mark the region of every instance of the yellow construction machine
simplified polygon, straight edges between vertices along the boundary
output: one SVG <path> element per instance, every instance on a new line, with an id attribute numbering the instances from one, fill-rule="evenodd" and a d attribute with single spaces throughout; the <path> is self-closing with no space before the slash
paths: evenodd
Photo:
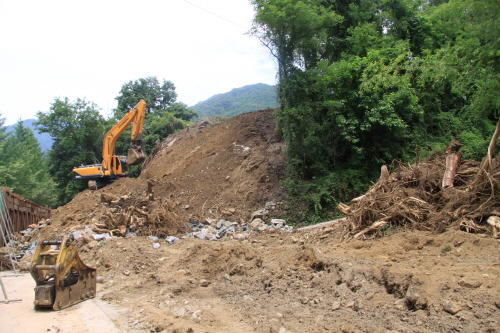
<path id="1" fill-rule="evenodd" d="M 94 190 L 103 187 L 114 180 L 118 177 L 126 177 L 128 174 L 128 166 L 141 164 L 146 158 L 146 156 L 142 149 L 142 128 L 145 115 L 146 103 L 141 99 L 139 103 L 132 109 L 115 125 L 107 133 L 104 138 L 103 143 L 102 158 L 103 156 L 102 164 L 84 165 L 73 168 L 73 179 L 78 180 L 88 180 L 88 188 Z M 120 136 L 131 123 L 133 123 L 128 156 L 118 156 L 114 154 L 115 145 Z"/>
<path id="2" fill-rule="evenodd" d="M 60 310 L 67 307 L 90 298 L 96 297 L 96 269 L 85 265 L 80 258 L 77 251 L 72 244 L 73 237 L 64 237 L 61 239 L 51 240 L 39 239 L 37 247 L 33 255 L 30 270 L 31 275 L 36 281 L 34 306 L 36 310 L 43 308 L 51 308 L 54 310 Z"/>

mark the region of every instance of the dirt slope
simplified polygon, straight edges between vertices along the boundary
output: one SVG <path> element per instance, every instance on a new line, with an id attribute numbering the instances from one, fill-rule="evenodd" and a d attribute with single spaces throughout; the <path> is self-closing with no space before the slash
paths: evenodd
<path id="1" fill-rule="evenodd" d="M 283 170 L 283 143 L 279 141 L 275 131 L 275 126 L 271 109 L 244 114 L 231 118 L 224 122 L 213 126 L 207 121 L 202 121 L 187 131 L 182 132 L 170 139 L 163 149 L 148 162 L 139 179 L 152 179 L 159 188 L 154 190 L 162 197 L 171 196 L 184 207 L 189 206 L 185 211 L 190 215 L 201 219 L 206 217 L 219 218 L 230 208 L 236 209 L 231 219 L 247 219 L 254 210 L 264 207 L 267 201 L 280 201 L 282 194 L 279 183 Z"/>
<path id="2" fill-rule="evenodd" d="M 182 238 L 173 244 L 167 242 L 164 236 L 185 234 L 188 219 L 224 218 L 228 220 L 248 223 L 252 212 L 265 206 L 266 202 L 283 200 L 279 182 L 283 169 L 283 145 L 275 135 L 271 111 L 265 110 L 234 117 L 220 124 L 200 123 L 166 141 L 148 163 L 139 179 L 122 179 L 96 192 L 83 191 L 71 202 L 54 213 L 50 225 L 41 230 L 40 235 L 60 235 L 76 229 L 86 236 L 77 240 L 84 262 L 97 268 L 104 281 L 99 287 L 99 297 L 118 307 L 123 315 L 117 324 L 125 331 L 194 332 L 496 332 L 500 326 L 500 257 L 499 242 L 488 235 L 471 234 L 455 230 L 438 233 L 418 231 L 402 231 L 373 240 L 342 242 L 349 226 L 340 221 L 320 228 L 289 233 L 251 232 L 214 241 Z M 117 237 L 91 242 L 92 234 L 84 228 L 94 228 L 96 224 L 110 229 L 133 223 L 142 236 Z M 160 236 L 160 240 L 150 239 L 147 235 Z"/>
<path id="3" fill-rule="evenodd" d="M 143 206 L 153 206 L 152 201 L 166 209 L 158 222 L 166 222 L 165 230 L 160 230 L 160 234 L 176 234 L 178 227 L 172 228 L 172 224 L 180 223 L 184 225 L 190 217 L 203 222 L 206 218 L 218 219 L 223 218 L 237 222 L 248 223 L 252 212 L 265 207 L 266 202 L 274 201 L 278 206 L 274 213 L 278 215 L 283 194 L 280 184 L 284 166 L 283 145 L 277 137 L 271 110 L 262 110 L 233 117 L 222 123 L 214 124 L 204 118 L 190 128 L 173 136 L 158 146 L 158 150 L 145 163 L 141 176 L 137 179 L 119 179 L 114 183 L 96 191 L 86 190 L 76 196 L 70 203 L 57 209 L 52 217 L 52 229 L 63 231 L 69 227 L 80 227 L 93 224 L 96 220 L 103 221 L 107 209 L 103 209 L 101 195 L 105 195 L 112 199 L 124 197 L 115 207 Z M 148 185 L 153 195 L 153 199 L 148 201 Z M 162 227 L 157 223 L 153 229 L 157 233 Z M 149 229 L 147 234 L 155 234 Z"/>

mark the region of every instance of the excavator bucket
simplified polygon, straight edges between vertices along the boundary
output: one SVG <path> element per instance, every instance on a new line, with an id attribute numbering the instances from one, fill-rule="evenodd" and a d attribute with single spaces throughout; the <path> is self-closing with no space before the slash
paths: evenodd
<path id="1" fill-rule="evenodd" d="M 145 161 L 146 157 L 145 153 L 140 148 L 136 149 L 132 148 L 128 150 L 127 160 L 126 158 L 127 165 L 136 165 L 140 164 Z"/>

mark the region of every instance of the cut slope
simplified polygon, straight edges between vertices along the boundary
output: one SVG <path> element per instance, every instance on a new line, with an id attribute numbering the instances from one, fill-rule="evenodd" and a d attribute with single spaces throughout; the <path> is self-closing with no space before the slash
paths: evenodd
<path id="1" fill-rule="evenodd" d="M 162 150 L 149 161 L 139 179 L 151 179 L 155 184 L 155 191 L 159 196 L 172 198 L 183 208 L 188 216 L 201 219 L 207 217 L 218 218 L 229 214 L 234 219 L 248 219 L 253 211 L 263 207 L 268 200 L 280 201 L 282 193 L 279 187 L 280 180 L 283 170 L 282 144 L 274 131 L 275 125 L 271 110 L 263 110 L 236 116 L 220 124 L 212 125 L 206 120 L 199 121 L 198 125 L 171 138 Z"/>

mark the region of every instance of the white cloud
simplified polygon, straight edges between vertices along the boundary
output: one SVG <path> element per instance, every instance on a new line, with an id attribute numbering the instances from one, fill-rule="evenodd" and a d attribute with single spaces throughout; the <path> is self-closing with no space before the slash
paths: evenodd
<path id="1" fill-rule="evenodd" d="M 275 84 L 275 65 L 266 49 L 253 37 L 244 34 L 250 27 L 253 16 L 253 10 L 248 0 L 158 0 L 128 1 L 108 0 L 77 2 L 64 0 L 28 1 L 3 0 L 0 5 L 0 112 L 9 125 L 20 119 L 34 118 L 37 111 L 47 111 L 55 97 L 67 97 L 73 100 L 79 97 L 95 102 L 108 114 L 116 105 L 115 99 L 123 83 L 147 76 L 156 76 L 160 81 L 164 79 L 172 81 L 175 85 L 179 101 L 192 105 L 213 95 L 246 85 L 263 82 L 269 84 Z"/>

